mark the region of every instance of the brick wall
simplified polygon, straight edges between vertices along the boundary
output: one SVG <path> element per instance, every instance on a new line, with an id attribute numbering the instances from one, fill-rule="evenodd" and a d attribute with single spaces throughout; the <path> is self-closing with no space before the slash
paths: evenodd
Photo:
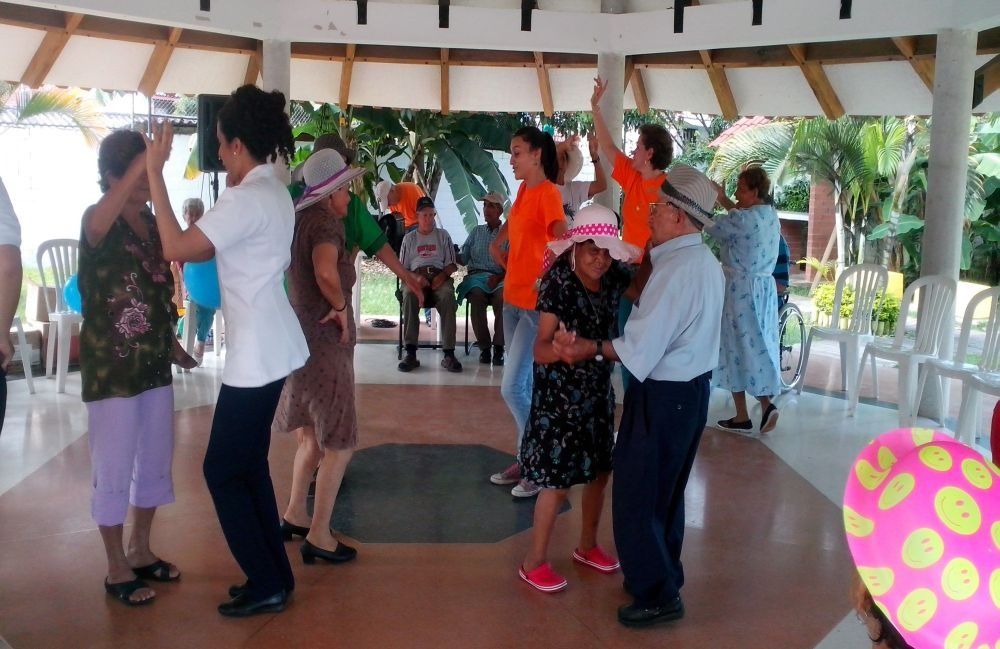
<path id="1" fill-rule="evenodd" d="M 803 221 L 781 220 L 781 234 L 785 239 L 788 244 L 790 251 L 789 263 L 794 266 L 798 261 L 806 256 L 807 242 L 808 224 Z"/>
<path id="2" fill-rule="evenodd" d="M 825 181 L 814 180 L 810 190 L 810 199 L 809 222 L 805 256 L 821 259 L 829 239 L 835 228 L 836 220 L 832 185 Z M 836 244 L 835 242 L 829 259 L 836 260 Z M 811 280 L 813 275 L 812 271 L 807 269 L 806 278 Z"/>

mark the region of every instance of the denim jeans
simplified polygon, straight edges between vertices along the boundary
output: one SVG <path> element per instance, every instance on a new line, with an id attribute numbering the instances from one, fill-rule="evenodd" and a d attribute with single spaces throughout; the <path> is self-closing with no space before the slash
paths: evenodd
<path id="1" fill-rule="evenodd" d="M 533 349 L 538 330 L 539 312 L 534 310 L 527 310 L 507 303 L 503 309 L 503 325 L 506 344 L 506 357 L 501 386 L 501 394 L 512 414 L 517 428 L 517 453 L 520 449 L 521 440 L 527 423 L 531 403 L 533 383 Z"/>

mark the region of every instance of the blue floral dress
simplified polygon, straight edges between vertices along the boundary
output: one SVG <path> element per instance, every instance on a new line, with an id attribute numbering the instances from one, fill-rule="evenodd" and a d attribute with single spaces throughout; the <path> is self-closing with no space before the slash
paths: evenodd
<path id="1" fill-rule="evenodd" d="M 561 362 L 533 365 L 534 384 L 531 407 L 519 454 L 522 476 L 531 482 L 546 488 L 564 488 L 593 481 L 598 473 L 611 471 L 612 461 L 615 397 L 611 382 L 612 363 L 591 360 L 571 366 Z M 537 307 L 539 311 L 556 315 L 568 330 L 575 331 L 583 338 L 609 340 L 616 335 L 619 298 L 630 283 L 630 274 L 625 265 L 615 260 L 602 278 L 600 291 L 594 294 L 587 290 L 569 266 L 568 255 L 564 253 L 541 279 Z"/>
<path id="2" fill-rule="evenodd" d="M 714 224 L 704 230 L 721 245 L 720 259 L 726 278 L 725 298 L 722 319 L 719 366 L 712 376 L 716 385 L 733 392 L 744 391 L 755 397 L 777 395 L 781 389 L 778 355 L 777 297 L 773 275 L 778 254 L 780 226 L 776 211 L 770 205 L 758 205 L 747 209 L 735 209 L 716 218 Z"/>

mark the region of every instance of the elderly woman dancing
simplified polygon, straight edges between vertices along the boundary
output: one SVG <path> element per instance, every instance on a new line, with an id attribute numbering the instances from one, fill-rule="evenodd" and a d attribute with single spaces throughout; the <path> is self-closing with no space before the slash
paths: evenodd
<path id="1" fill-rule="evenodd" d="M 603 341 L 610 340 L 615 332 L 618 300 L 630 285 L 632 276 L 626 265 L 639 257 L 640 249 L 619 240 L 616 215 L 602 206 L 590 205 L 577 212 L 573 228 L 547 246 L 552 255 L 559 255 L 541 279 L 537 304 L 540 314 L 538 335 L 534 345 L 534 392 L 528 422 L 520 450 L 520 468 L 525 479 L 542 488 L 536 503 L 531 547 L 519 570 L 520 578 L 541 592 L 557 592 L 568 584 L 547 562 L 547 549 L 558 512 L 574 484 L 584 484 L 580 541 L 572 556 L 575 561 L 607 574 L 617 571 L 620 563 L 599 546 L 596 538 L 606 487 L 611 471 L 615 401 L 611 380 L 612 364 L 599 355 Z M 552 345 L 557 330 L 568 330 L 598 341 L 598 357 L 576 366 L 560 361 Z"/>
<path id="2" fill-rule="evenodd" d="M 329 528 L 336 497 L 357 440 L 353 361 L 356 333 L 350 295 L 357 276 L 345 246 L 344 221 L 351 201 L 350 182 L 364 173 L 364 169 L 348 167 L 338 152 L 328 148 L 314 153 L 304 164 L 305 191 L 296 204 L 297 215 L 290 271 L 290 298 L 309 345 L 310 356 L 305 366 L 292 373 L 284 387 L 272 428 L 273 432 L 297 431 L 299 445 L 294 461 L 291 493 L 281 526 L 286 541 L 297 535 L 306 539 L 300 550 L 304 562 L 311 564 L 318 558 L 336 564 L 354 559 L 357 551 L 334 538 Z M 305 504 L 311 475 L 319 464 L 311 523 Z"/>
<path id="3" fill-rule="evenodd" d="M 774 429 L 778 419 L 778 409 L 770 400 L 781 390 L 778 347 L 777 298 L 773 273 L 778 255 L 780 235 L 780 226 L 777 214 L 770 202 L 770 179 L 761 167 L 752 167 L 742 172 L 738 179 L 735 204 L 727 198 L 723 188 L 717 187 L 719 204 L 731 211 L 718 217 L 704 229 L 721 245 L 721 259 L 726 279 L 726 289 L 722 323 L 719 366 L 714 378 L 719 386 L 732 392 L 736 409 L 736 416 L 718 422 L 719 428 L 747 432 L 753 428 L 746 405 L 747 391 L 761 403 L 762 413 L 759 431 L 764 434 Z"/>

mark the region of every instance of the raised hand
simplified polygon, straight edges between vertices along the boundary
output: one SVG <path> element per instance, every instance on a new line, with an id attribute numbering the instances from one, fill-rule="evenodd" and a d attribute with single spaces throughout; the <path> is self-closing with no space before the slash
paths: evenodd
<path id="1" fill-rule="evenodd" d="M 606 91 L 608 83 L 606 80 L 602 80 L 600 76 L 596 76 L 594 80 L 595 84 L 590 103 L 592 107 L 596 107 Z"/>
<path id="2" fill-rule="evenodd" d="M 596 135 L 593 131 L 587 134 L 588 145 L 590 156 L 592 160 L 597 160 L 599 157 L 599 143 Z"/>
<path id="3" fill-rule="evenodd" d="M 146 151 L 145 155 L 147 171 L 151 174 L 161 174 L 165 164 L 170 155 L 173 137 L 173 128 L 169 122 L 152 125 L 153 138 L 143 135 L 146 141 Z"/>

